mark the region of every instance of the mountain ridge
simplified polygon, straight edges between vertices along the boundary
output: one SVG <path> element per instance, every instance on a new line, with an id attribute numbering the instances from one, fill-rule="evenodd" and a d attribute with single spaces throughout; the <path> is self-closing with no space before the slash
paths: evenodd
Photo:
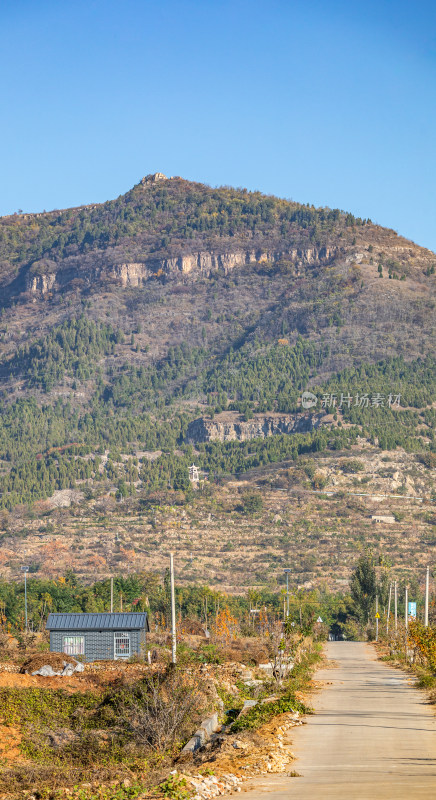
<path id="1" fill-rule="evenodd" d="M 296 263 L 301 259 L 313 260 L 312 252 L 336 253 L 356 244 L 363 244 L 369 233 L 382 246 L 387 246 L 387 238 L 396 237 L 395 245 L 389 244 L 390 251 L 400 259 L 410 257 L 425 262 L 434 257 L 431 252 L 399 237 L 396 233 L 336 209 L 319 208 L 243 190 L 236 190 L 226 187 L 215 189 L 179 178 L 168 178 L 157 172 L 158 178 L 149 175 L 116 200 L 42 213 L 8 216 L 0 219 L 0 279 L 7 293 L 7 279 L 13 271 L 30 274 L 23 287 L 34 290 L 39 275 L 51 275 L 85 267 L 90 255 L 102 266 L 115 267 L 121 264 L 150 264 L 150 275 L 160 270 L 172 272 L 171 263 L 181 260 L 181 272 L 190 271 L 189 262 L 196 259 L 201 262 L 208 253 L 211 268 L 220 267 L 219 258 L 226 254 L 230 257 L 245 252 L 245 258 L 239 257 L 239 263 L 284 258 Z M 41 277 L 40 285 L 43 290 L 52 290 L 51 281 Z M 22 282 L 11 281 L 16 289 L 23 289 Z"/>
<path id="2" fill-rule="evenodd" d="M 222 185 L 214 187 L 198 181 L 190 181 L 180 176 L 167 177 L 163 173 L 157 172 L 146 175 L 136 184 L 113 200 L 108 200 L 100 202 L 94 202 L 42 211 L 29 212 L 21 211 L 8 214 L 0 215 L 0 221 L 12 221 L 18 218 L 27 221 L 42 217 L 46 217 L 73 212 L 79 212 L 85 210 L 95 210 L 101 208 L 110 203 L 127 197 L 139 187 L 152 186 L 162 181 L 177 181 L 186 185 L 197 186 L 212 191 L 228 190 L 276 199 L 294 206 L 314 208 L 319 211 L 326 211 L 333 210 L 326 206 L 320 206 L 316 207 L 308 203 L 304 204 L 287 198 L 283 198 L 272 194 L 266 194 L 256 190 L 237 189 L 227 185 Z M 387 232 L 395 236 L 399 235 L 395 229 L 384 226 L 380 223 L 373 223 L 369 218 L 367 221 L 376 228 Z M 434 251 L 418 244 L 413 240 L 401 236 L 402 240 L 431 254 L 436 255 Z M 356 217 L 349 212 L 342 210 L 334 209 L 344 216 L 349 215 Z"/>

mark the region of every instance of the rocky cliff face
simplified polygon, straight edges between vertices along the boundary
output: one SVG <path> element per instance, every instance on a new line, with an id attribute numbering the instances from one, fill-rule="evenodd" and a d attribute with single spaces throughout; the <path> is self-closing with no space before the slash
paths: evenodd
<path id="1" fill-rule="evenodd" d="M 237 415 L 223 414 L 212 420 L 199 418 L 190 423 L 187 430 L 187 440 L 193 443 L 216 441 L 245 441 L 257 438 L 264 438 L 276 434 L 284 434 L 305 433 L 319 427 L 321 420 L 321 415 L 300 414 L 286 415 L 271 414 L 267 415 L 256 414 L 252 420 L 244 421 Z"/>
<path id="2" fill-rule="evenodd" d="M 43 294 L 66 286 L 73 280 L 81 280 L 86 285 L 93 285 L 96 281 L 118 283 L 123 287 L 139 287 L 156 275 L 164 275 L 170 278 L 176 278 L 183 275 L 199 274 L 208 275 L 214 270 L 227 274 L 235 268 L 256 263 L 275 263 L 281 260 L 286 260 L 298 266 L 329 262 L 338 253 L 335 248 L 324 247 L 320 248 L 313 247 L 304 249 L 294 248 L 284 251 L 273 251 L 243 250 L 219 253 L 204 251 L 162 259 L 148 259 L 142 262 L 131 262 L 109 265 L 98 263 L 90 267 L 82 268 L 79 261 L 74 265 L 68 262 L 60 265 L 51 264 L 48 271 L 44 263 L 35 263 L 26 278 L 25 290 L 34 294 Z"/>
<path id="3" fill-rule="evenodd" d="M 56 282 L 56 274 L 54 273 L 49 274 L 45 273 L 43 274 L 38 274 L 28 275 L 26 279 L 26 290 L 34 294 L 39 293 L 44 294 L 52 290 Z"/>

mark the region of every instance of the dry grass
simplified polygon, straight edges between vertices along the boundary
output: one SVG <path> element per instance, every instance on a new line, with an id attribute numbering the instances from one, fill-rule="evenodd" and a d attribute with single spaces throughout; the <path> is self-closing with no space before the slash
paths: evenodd
<path id="1" fill-rule="evenodd" d="M 356 477 L 342 472 L 343 454 L 313 457 L 310 462 L 329 479 L 325 489 L 344 493 L 333 497 L 311 494 L 311 483 L 300 464 L 255 470 L 245 479 L 214 488 L 210 498 L 197 495 L 193 504 L 186 506 L 160 506 L 144 511 L 133 501 L 113 505 L 103 517 L 97 509 L 99 501 L 84 502 L 79 508 L 54 510 L 44 521 L 53 525 L 53 531 L 44 535 L 51 554 L 47 562 L 41 558 L 40 520 L 31 520 L 17 513 L 14 517 L 15 532 L 26 531 L 25 536 L 9 537 L 4 543 L 14 556 L 2 566 L 4 577 L 12 577 L 12 565 L 25 558 L 42 562 L 37 577 L 63 575 L 65 551 L 58 554 L 57 546 L 61 542 L 69 548 L 68 557 L 79 577 L 90 582 L 95 579 L 95 569 L 90 562 L 91 554 L 99 553 L 107 565 L 98 572 L 101 577 L 130 571 L 153 570 L 162 571 L 167 565 L 169 547 L 175 554 L 178 584 L 205 583 L 222 591 L 238 593 L 249 587 L 265 585 L 275 587 L 284 561 L 291 559 L 298 584 L 320 585 L 326 582 L 330 590 L 343 588 L 340 582 L 348 579 L 361 548 L 366 545 L 388 557 L 406 575 L 412 567 L 425 566 L 428 547 L 435 535 L 426 505 L 418 501 L 419 495 L 430 495 L 434 473 L 399 450 L 389 454 L 389 463 L 382 460 L 385 456 L 370 445 L 349 454 L 365 463 L 365 470 Z M 251 490 L 262 493 L 263 511 L 249 517 L 236 511 L 242 492 Z M 408 492 L 415 492 L 418 499 L 380 498 L 380 494 L 396 494 L 398 489 L 398 476 L 407 481 Z M 397 515 L 397 522 L 389 524 L 376 524 L 370 519 L 373 514 Z M 369 496 L 353 497 L 357 492 L 366 492 Z M 362 477 L 369 482 L 354 486 Z"/>

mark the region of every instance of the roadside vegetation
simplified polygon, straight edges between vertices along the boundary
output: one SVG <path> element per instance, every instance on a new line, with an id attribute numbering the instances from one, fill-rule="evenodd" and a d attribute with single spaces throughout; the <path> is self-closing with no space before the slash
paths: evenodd
<path id="1" fill-rule="evenodd" d="M 420 619 L 409 619 L 407 629 L 403 619 L 398 622 L 396 631 L 392 620 L 388 631 L 382 629 L 377 646 L 377 650 L 381 658 L 394 666 L 410 671 L 417 679 L 416 685 L 429 693 L 429 699 L 431 703 L 436 704 L 436 618 L 433 601 L 431 609 L 432 613 L 429 625 L 425 626 Z"/>
<path id="2" fill-rule="evenodd" d="M 424 599 L 421 587 L 417 580 L 405 583 L 398 581 L 397 590 L 397 613 L 395 619 L 395 587 L 393 579 L 395 572 L 387 562 L 381 563 L 377 566 L 371 553 L 367 552 L 359 560 L 350 582 L 351 598 L 355 611 L 356 626 L 361 635 L 374 642 L 380 657 L 384 660 L 394 665 L 410 671 L 417 676 L 417 686 L 430 691 L 431 702 L 436 703 L 436 599 L 434 593 L 429 595 L 429 612 L 428 625 L 424 625 Z M 407 609 L 407 626 L 406 623 L 406 589 L 415 606 L 414 616 Z"/>
<path id="3" fill-rule="evenodd" d="M 209 623 L 210 637 L 206 639 L 200 618 L 186 618 L 180 622 L 177 667 L 170 665 L 169 630 L 157 610 L 151 620 L 158 632 L 149 635 L 148 646 L 152 654 L 152 665 L 138 657 L 127 663 L 107 662 L 86 666 L 84 672 L 72 678 L 38 678 L 29 674 L 42 657 L 50 662 L 45 632 L 27 636 L 16 631 L 16 645 L 4 630 L 1 640 L 0 695 L 0 750 L 3 756 L 0 771 L 0 793 L 8 799 L 33 796 L 46 800 L 68 797 L 80 800 L 158 796 L 171 798 L 190 797 L 194 788 L 185 784 L 191 774 L 206 776 L 234 770 L 239 776 L 242 755 L 244 763 L 265 771 L 271 757 L 270 727 L 297 725 L 301 715 L 310 711 L 306 697 L 311 685 L 312 672 L 319 660 L 326 627 L 315 623 L 311 598 L 294 598 L 303 612 L 303 625 L 290 616 L 284 627 L 272 610 L 265 611 L 257 621 L 247 625 L 244 613 L 239 620 L 225 604 Z M 181 749 L 207 715 L 216 711 L 225 728 L 214 743 L 206 743 L 194 756 L 181 755 Z M 293 760 L 291 754 L 276 753 L 275 769 L 282 770 Z M 2 749 L 4 740 L 14 743 L 14 752 Z M 200 615 L 205 590 L 198 595 Z M 184 629 L 198 630 L 196 635 L 183 633 Z M 246 700 L 252 702 L 247 711 L 243 708 Z M 222 603 L 226 601 L 223 596 L 215 598 Z"/>

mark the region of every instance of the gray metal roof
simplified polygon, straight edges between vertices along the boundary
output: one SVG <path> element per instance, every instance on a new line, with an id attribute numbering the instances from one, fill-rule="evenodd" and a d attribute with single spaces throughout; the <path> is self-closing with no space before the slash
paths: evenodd
<path id="1" fill-rule="evenodd" d="M 48 617 L 46 628 L 50 630 L 108 630 L 144 629 L 149 630 L 148 620 L 146 612 L 128 612 L 124 613 L 50 613 Z"/>

